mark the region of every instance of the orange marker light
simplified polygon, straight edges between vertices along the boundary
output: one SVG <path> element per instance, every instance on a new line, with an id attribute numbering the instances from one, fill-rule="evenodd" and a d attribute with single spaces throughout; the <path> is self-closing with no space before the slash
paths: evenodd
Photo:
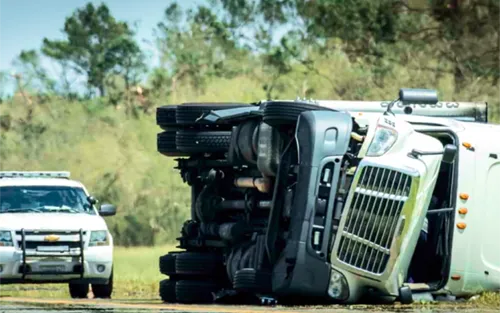
<path id="1" fill-rule="evenodd" d="M 462 230 L 466 228 L 466 224 L 462 222 L 461 222 L 457 224 L 457 228 L 462 229 Z"/>
<path id="2" fill-rule="evenodd" d="M 467 214 L 468 213 L 468 209 L 466 208 L 461 208 L 458 210 L 459 214 Z"/>
<path id="3" fill-rule="evenodd" d="M 472 146 L 472 144 L 468 142 L 463 142 L 462 144 L 465 148 L 470 149 Z"/>
<path id="4" fill-rule="evenodd" d="M 453 280 L 460 280 L 461 278 L 461 276 L 459 275 L 452 275 L 451 278 Z"/>
<path id="5" fill-rule="evenodd" d="M 463 200 L 467 200 L 469 199 L 469 195 L 466 193 L 460 193 L 459 197 L 461 197 L 459 198 Z"/>

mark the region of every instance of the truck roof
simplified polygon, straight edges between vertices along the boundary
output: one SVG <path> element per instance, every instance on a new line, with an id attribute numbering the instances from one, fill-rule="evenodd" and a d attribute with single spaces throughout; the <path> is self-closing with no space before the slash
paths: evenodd
<path id="1" fill-rule="evenodd" d="M 441 101 L 431 105 L 425 104 L 403 104 L 399 102 L 394 105 L 391 111 L 398 115 L 408 115 L 452 119 L 460 121 L 481 122 L 485 123 L 488 122 L 488 106 L 487 102 L 449 102 Z M 342 111 L 373 113 L 383 113 L 387 108 L 389 101 L 357 101 L 335 100 L 317 100 L 313 102 L 317 105 Z"/>
<path id="2" fill-rule="evenodd" d="M 449 128 L 456 132 L 459 132 L 465 130 L 465 128 L 474 125 L 490 125 L 492 124 L 487 124 L 475 122 L 468 122 L 460 121 L 450 118 L 437 117 L 433 117 L 417 115 L 410 115 L 402 114 L 396 116 L 399 118 L 414 125 L 419 125 L 423 127 L 430 126 L 444 127 Z M 381 113 L 369 112 L 352 112 L 351 110 L 350 114 L 358 123 L 363 124 L 368 124 L 372 121 L 376 120 L 381 117 Z"/>

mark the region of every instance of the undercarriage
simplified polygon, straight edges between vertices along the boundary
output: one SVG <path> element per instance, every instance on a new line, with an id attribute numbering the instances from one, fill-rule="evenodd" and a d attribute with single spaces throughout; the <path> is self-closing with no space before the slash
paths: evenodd
<path id="1" fill-rule="evenodd" d="M 185 222 L 178 240 L 182 252 L 172 252 L 159 258 L 160 272 L 170 277 L 160 282 L 160 296 L 165 302 L 208 303 L 216 301 L 253 301 L 264 302 L 277 300 L 282 303 L 297 301 L 301 303 L 312 301 L 316 303 L 348 297 L 344 291 L 334 286 L 330 261 L 331 251 L 354 172 L 359 160 L 357 156 L 367 129 L 359 126 L 349 114 L 322 107 L 306 102 L 271 102 L 248 104 L 223 103 L 219 104 L 195 103 L 160 107 L 157 111 L 157 123 L 164 131 L 158 135 L 158 151 L 168 157 L 175 157 L 183 180 L 191 187 L 191 218 Z M 241 110 L 242 114 L 232 114 L 229 118 L 217 116 L 221 109 Z"/>
<path id="2" fill-rule="evenodd" d="M 158 135 L 158 151 L 166 156 L 175 158 L 183 181 L 191 187 L 191 218 L 184 223 L 178 242 L 182 251 L 169 253 L 159 258 L 160 272 L 170 277 L 160 282 L 160 297 L 167 302 L 196 303 L 226 302 L 247 303 L 278 301 L 283 304 L 328 303 L 357 303 L 367 298 L 412 303 L 412 292 L 437 292 L 445 286 L 449 275 L 455 187 L 457 141 L 452 132 L 432 125 L 411 124 L 390 111 L 395 102 L 432 104 L 438 102 L 435 92 L 401 89 L 399 98 L 390 104 L 384 113 L 362 118 L 362 114 L 332 108 L 328 102 L 286 101 L 267 101 L 251 104 L 221 103 L 187 103 L 176 106 L 164 106 L 157 109 L 157 123 L 164 131 Z M 433 259 L 432 266 L 425 266 L 425 259 Z"/>

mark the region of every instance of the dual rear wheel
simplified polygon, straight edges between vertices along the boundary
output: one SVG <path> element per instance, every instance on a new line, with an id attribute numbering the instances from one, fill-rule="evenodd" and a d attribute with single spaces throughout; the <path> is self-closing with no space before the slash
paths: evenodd
<path id="1" fill-rule="evenodd" d="M 222 257 L 214 253 L 186 252 L 173 252 L 160 257 L 159 264 L 160 272 L 170 277 L 161 281 L 159 288 L 159 293 L 162 300 L 169 303 L 210 303 L 214 302 L 217 293 L 225 284 L 225 275 Z"/>
<path id="2" fill-rule="evenodd" d="M 166 156 L 173 157 L 187 156 L 195 154 L 201 154 L 212 153 L 210 154 L 224 153 L 228 151 L 231 139 L 231 133 L 232 125 L 217 125 L 204 123 L 197 120 L 205 114 L 215 110 L 237 108 L 249 106 L 248 104 L 230 103 L 185 103 L 180 105 L 169 105 L 158 107 L 156 114 L 156 122 L 164 131 L 157 135 L 157 151 Z"/>

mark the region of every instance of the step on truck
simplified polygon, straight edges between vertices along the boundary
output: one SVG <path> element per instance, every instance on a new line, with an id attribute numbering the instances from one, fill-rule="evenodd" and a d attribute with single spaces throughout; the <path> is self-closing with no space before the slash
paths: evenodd
<path id="1" fill-rule="evenodd" d="M 268 100 L 255 103 L 189 103 L 157 107 L 157 124 L 164 130 L 157 135 L 157 152 L 177 160 L 177 167 L 184 182 L 191 187 L 191 218 L 184 223 L 178 240 L 181 251 L 167 253 L 159 258 L 160 272 L 168 277 L 160 282 L 160 296 L 165 302 L 206 303 L 217 301 L 277 301 L 281 303 L 356 303 L 375 300 L 408 303 L 421 296 L 468 297 L 483 291 L 500 289 L 500 206 L 500 125 L 488 124 L 487 103 L 438 101 L 436 90 L 402 89 L 394 101 Z"/>
<path id="2" fill-rule="evenodd" d="M 90 284 L 95 298 L 110 298 L 113 290 L 113 239 L 102 216 L 113 216 L 117 209 L 111 204 L 99 204 L 95 198 L 90 195 L 83 184 L 70 178 L 70 173 L 49 171 L 41 172 L 13 171 L 2 171 L 0 175 L 0 285 L 30 283 L 34 284 L 51 283 L 68 283 L 71 298 L 87 298 Z"/>

